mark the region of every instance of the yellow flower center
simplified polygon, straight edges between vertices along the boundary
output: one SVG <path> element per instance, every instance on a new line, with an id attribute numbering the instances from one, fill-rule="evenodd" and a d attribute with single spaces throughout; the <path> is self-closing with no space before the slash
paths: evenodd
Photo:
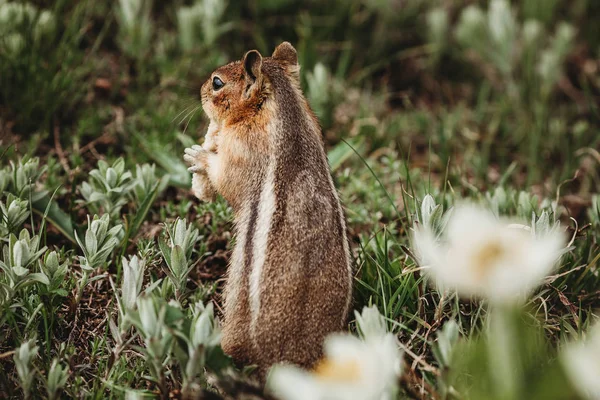
<path id="1" fill-rule="evenodd" d="M 354 381 L 360 378 L 360 368 L 356 360 L 347 360 L 342 363 L 333 361 L 329 359 L 325 358 L 316 365 L 314 369 L 314 373 L 318 379 L 326 381 Z"/>
<path id="2" fill-rule="evenodd" d="M 497 262 L 501 258 L 505 252 L 505 248 L 500 243 L 496 242 L 488 242 L 476 252 L 474 257 L 475 265 L 475 272 L 478 278 L 482 278 L 490 272 L 491 266 Z"/>

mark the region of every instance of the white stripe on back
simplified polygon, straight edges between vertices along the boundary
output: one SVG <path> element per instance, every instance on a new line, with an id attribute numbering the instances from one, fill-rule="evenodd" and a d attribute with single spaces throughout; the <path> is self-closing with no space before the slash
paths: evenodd
<path id="1" fill-rule="evenodd" d="M 251 324 L 254 325 L 259 314 L 260 308 L 260 304 L 262 273 L 263 267 L 265 262 L 270 228 L 273 214 L 275 210 L 275 194 L 274 190 L 275 168 L 275 162 L 272 158 L 268 163 L 266 178 L 260 195 L 260 199 L 258 205 L 258 213 L 256 222 L 256 226 L 253 237 L 253 253 L 249 284 L 249 298 L 251 314 Z"/>

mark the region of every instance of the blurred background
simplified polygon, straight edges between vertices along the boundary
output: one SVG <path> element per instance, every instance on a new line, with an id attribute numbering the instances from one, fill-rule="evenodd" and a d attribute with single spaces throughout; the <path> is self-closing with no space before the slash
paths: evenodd
<path id="1" fill-rule="evenodd" d="M 14 295 L 15 302 L 0 303 L 0 393 L 17 393 L 17 375 L 8 355 L 36 334 L 44 349 L 43 371 L 57 353 L 73 373 L 69 396 L 81 398 L 84 392 L 103 399 L 107 384 L 142 387 L 147 369 L 128 354 L 117 360 L 110 379 L 102 380 L 116 356 L 104 350 L 117 340 L 101 334 L 114 313 L 112 278 L 119 282 L 123 255 L 139 254 L 155 283 L 167 276 L 170 254 L 165 231 L 187 226 L 191 239 L 179 290 L 194 300 L 213 300 L 218 314 L 221 284 L 231 249 L 231 211 L 222 199 L 210 204 L 198 203 L 190 193 L 190 176 L 182 159 L 184 148 L 200 142 L 208 125 L 199 102 L 199 88 L 217 66 L 240 59 L 248 49 L 257 49 L 266 57 L 285 39 L 298 49 L 303 90 L 321 122 L 330 164 L 344 203 L 356 262 L 354 308 L 374 303 L 415 360 L 427 359 L 437 370 L 416 361 L 407 370 L 405 387 L 433 393 L 432 386 L 444 393 L 450 364 L 440 343 L 456 342 L 459 333 L 439 329 L 445 320 L 456 320 L 462 336 L 478 338 L 486 307 L 429 290 L 411 251 L 411 228 L 424 220 L 424 210 L 438 216 L 464 198 L 485 204 L 496 214 L 516 217 L 542 232 L 560 219 L 575 247 L 562 260 L 557 274 L 543 286 L 529 305 L 532 317 L 523 326 L 536 326 L 553 345 L 584 333 L 598 308 L 600 209 L 600 0 L 324 0 L 265 0 L 109 1 L 75 0 L 40 1 L 0 0 L 0 192 L 18 218 L 2 235 L 17 234 L 22 226 L 43 237 L 42 243 L 57 251 L 65 267 L 54 274 L 52 293 L 39 284 Z M 563 378 L 545 374 L 537 397 L 530 389 L 548 359 L 529 356 L 550 349 L 537 334 L 530 342 L 527 336 L 507 354 L 526 365 L 510 369 L 523 376 L 523 398 L 570 398 Z M 92 269 L 90 282 L 74 232 L 84 237 L 89 216 L 107 214 L 106 226 L 121 224 L 126 228 Z M 476 342 L 463 354 L 467 366 L 463 388 L 479 393 L 472 398 L 502 398 L 488 393 L 496 371 Z M 163 283 L 160 294 L 165 302 L 172 297 L 173 288 Z"/>
<path id="2" fill-rule="evenodd" d="M 328 146 L 347 139 L 361 155 L 411 161 L 411 166 L 426 166 L 429 172 L 443 175 L 460 170 L 462 178 L 495 184 L 507 170 L 518 185 L 556 185 L 587 165 L 581 155 L 600 148 L 598 101 L 600 94 L 600 2 L 593 0 L 525 0 L 521 1 L 427 0 L 350 0 L 305 1 L 283 0 L 226 1 L 216 0 L 176 1 L 125 0 L 117 1 L 0 1 L 0 132 L 4 143 L 15 143 L 10 152 L 52 154 L 60 143 L 71 169 L 81 165 L 96 152 L 108 157 L 128 153 L 127 164 L 153 159 L 182 182 L 187 179 L 168 157 L 179 159 L 185 144 L 199 139 L 207 125 L 197 102 L 199 87 L 215 67 L 241 57 L 251 47 L 268 56 L 283 39 L 292 42 L 299 52 L 303 88 L 322 123 Z M 598 184 L 597 171 L 588 171 Z"/>

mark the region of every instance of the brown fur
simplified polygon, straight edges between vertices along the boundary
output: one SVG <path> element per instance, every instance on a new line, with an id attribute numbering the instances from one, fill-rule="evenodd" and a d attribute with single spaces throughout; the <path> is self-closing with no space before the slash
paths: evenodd
<path id="1" fill-rule="evenodd" d="M 300 89 L 296 50 L 286 42 L 277 47 L 271 58 L 263 58 L 255 51 L 247 52 L 243 60 L 230 63 L 216 70 L 202 88 L 203 107 L 211 120 L 219 126 L 217 153 L 208 153 L 196 162 L 206 170 L 210 183 L 232 206 L 235 214 L 236 242 L 226 284 L 222 346 L 225 352 L 241 364 L 256 363 L 262 378 L 273 363 L 288 362 L 311 368 L 321 356 L 323 340 L 327 334 L 344 329 L 350 301 L 352 281 L 344 217 L 330 174 L 319 125 Z M 261 195 L 273 200 L 272 215 L 261 208 Z M 225 84 L 219 91 L 213 91 L 212 80 L 217 75 Z M 259 279 L 252 281 L 252 270 L 261 264 Z M 259 294 L 253 297 L 251 281 L 259 284 Z M 257 245 L 265 242 L 264 253 L 257 254 Z M 268 177 L 272 177 L 272 197 L 269 191 Z M 269 227 L 259 225 L 268 219 Z"/>

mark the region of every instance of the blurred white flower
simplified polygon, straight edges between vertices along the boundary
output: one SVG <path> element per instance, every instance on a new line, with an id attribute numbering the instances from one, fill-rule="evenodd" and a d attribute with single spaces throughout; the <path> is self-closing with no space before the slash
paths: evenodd
<path id="1" fill-rule="evenodd" d="M 375 305 L 370 307 L 364 307 L 362 313 L 354 312 L 358 329 L 363 339 L 368 340 L 377 340 L 387 335 L 387 329 L 385 319 L 379 312 Z"/>
<path id="2" fill-rule="evenodd" d="M 325 357 L 313 371 L 309 372 L 296 367 L 285 365 L 274 367 L 269 376 L 268 386 L 278 399 L 285 400 L 345 400 L 349 399 L 362 400 L 377 400 L 390 399 L 395 390 L 400 369 L 401 354 L 396 343 L 395 335 L 387 334 L 377 340 L 363 341 L 351 335 L 338 334 L 329 336 L 325 342 Z"/>
<path id="3" fill-rule="evenodd" d="M 592 399 L 596 399 L 600 398 L 600 324 L 597 325 L 591 329 L 587 340 L 583 341 L 577 341 L 567 345 L 562 354 L 562 361 L 565 367 L 566 373 L 575 387 L 584 398 Z"/>
<path id="4" fill-rule="evenodd" d="M 360 400 L 380 400 L 391 399 L 397 389 L 397 383 L 401 367 L 401 353 L 398 348 L 395 336 L 387 331 L 385 320 L 375 307 L 364 307 L 361 314 L 355 312 L 358 327 L 363 340 L 348 334 L 336 334 L 328 336 L 324 345 L 325 358 L 310 372 L 293 366 L 281 365 L 273 368 L 268 380 L 268 388 L 281 400 L 345 400 L 349 399 Z"/>
<path id="5" fill-rule="evenodd" d="M 537 235 L 530 230 L 518 228 L 522 226 L 495 217 L 492 212 L 473 206 L 464 205 L 456 208 L 451 216 L 442 238 L 438 240 L 429 228 L 416 229 L 414 237 L 414 243 L 422 265 L 430 267 L 430 272 L 439 286 L 456 290 L 460 296 L 481 296 L 497 303 L 511 302 L 520 299 L 541 282 L 544 277 L 550 272 L 564 249 L 564 237 L 558 229 L 552 229 Z"/>

